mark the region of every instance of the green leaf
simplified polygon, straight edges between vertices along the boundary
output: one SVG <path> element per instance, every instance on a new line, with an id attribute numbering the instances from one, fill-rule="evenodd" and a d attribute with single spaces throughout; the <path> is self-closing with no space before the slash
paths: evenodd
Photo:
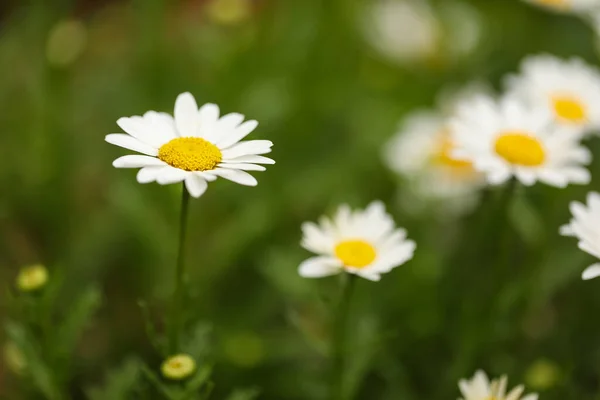
<path id="1" fill-rule="evenodd" d="M 193 394 L 197 393 L 202 386 L 208 381 L 212 373 L 212 369 L 213 369 L 212 365 L 206 365 L 201 368 L 186 384 L 185 398 L 187 398 Z"/>
<path id="2" fill-rule="evenodd" d="M 165 383 L 146 365 L 142 364 L 141 368 L 142 374 L 146 377 L 147 381 L 167 399 L 174 400 L 179 400 L 181 396 L 181 391 L 171 388 Z"/>
<path id="3" fill-rule="evenodd" d="M 100 387 L 91 388 L 87 391 L 89 400 L 128 400 L 132 398 L 132 393 L 137 389 L 141 372 L 141 362 L 135 358 L 130 358 L 125 361 L 118 367 L 112 370 L 107 374 L 104 385 Z"/>
<path id="4" fill-rule="evenodd" d="M 39 345 L 23 325 L 17 322 L 10 321 L 6 323 L 6 330 L 8 338 L 21 350 L 26 361 L 25 372 L 31 377 L 31 381 L 40 392 L 49 400 L 61 400 L 63 397 L 52 373 L 52 369 L 46 364 L 42 357 Z"/>
<path id="5" fill-rule="evenodd" d="M 152 319 L 151 313 L 147 302 L 143 300 L 138 300 L 138 306 L 140 307 L 142 314 L 144 320 L 146 333 L 151 343 L 157 352 L 165 358 L 169 355 L 167 353 L 166 344 L 164 339 L 156 330 L 155 325 Z"/>
<path id="6" fill-rule="evenodd" d="M 531 245 L 539 244 L 544 237 L 544 225 L 541 217 L 537 209 L 531 205 L 524 193 L 516 193 L 508 211 L 508 215 L 511 223 L 515 230 L 525 242 Z"/>

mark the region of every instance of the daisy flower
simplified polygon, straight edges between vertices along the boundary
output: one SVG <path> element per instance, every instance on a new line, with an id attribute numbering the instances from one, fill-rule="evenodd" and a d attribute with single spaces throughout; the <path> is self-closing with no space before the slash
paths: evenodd
<path id="1" fill-rule="evenodd" d="M 353 211 L 346 205 L 340 206 L 334 219 L 321 218 L 319 225 L 309 222 L 302 224 L 303 237 L 302 246 L 306 249 L 319 255 L 304 261 L 299 268 L 300 276 L 314 278 L 332 275 L 345 271 L 373 281 L 379 281 L 381 273 L 386 273 L 410 260 L 413 256 L 416 245 L 413 241 L 406 239 L 406 231 L 402 229 L 396 229 L 393 219 L 386 213 L 384 204 L 378 200 L 370 204 L 366 209 Z"/>
<path id="2" fill-rule="evenodd" d="M 528 3 L 542 7 L 553 11 L 565 13 L 582 13 L 589 12 L 596 8 L 600 7 L 600 0 L 524 0 Z"/>
<path id="3" fill-rule="evenodd" d="M 538 395 L 534 393 L 523 396 L 524 386 L 520 385 L 511 390 L 508 394 L 506 393 L 507 387 L 507 377 L 504 376 L 499 379 L 495 379 L 490 382 L 484 371 L 477 371 L 471 380 L 459 380 L 459 387 L 463 397 L 459 400 L 538 400 Z"/>
<path id="4" fill-rule="evenodd" d="M 183 93 L 176 99 L 174 117 L 168 114 L 150 111 L 141 116 L 134 116 L 127 118 L 121 118 L 116 122 L 127 134 L 110 134 L 105 137 L 107 142 L 143 154 L 141 155 L 126 155 L 115 160 L 112 165 L 118 168 L 141 168 L 136 176 L 139 183 L 149 183 L 155 181 L 163 185 L 184 182 L 189 193 L 194 197 L 199 198 L 207 188 L 207 183 L 221 177 L 243 185 L 256 186 L 258 181 L 246 171 L 264 171 L 265 167 L 258 164 L 274 164 L 273 160 L 261 155 L 271 152 L 272 142 L 267 140 L 240 141 L 257 128 L 258 122 L 253 120 L 244 122 L 244 115 L 233 113 L 219 117 L 219 106 L 212 104 L 205 104 L 199 109 L 193 96 L 189 93 Z"/>
<path id="5" fill-rule="evenodd" d="M 452 156 L 454 144 L 446 125 L 446 119 L 437 113 L 428 111 L 417 111 L 404 120 L 397 133 L 384 148 L 384 159 L 390 169 L 412 182 L 416 193 L 419 197 L 437 199 L 472 199 L 477 190 L 481 187 L 482 177 L 473 167 L 469 161 L 458 160 Z"/>
<path id="6" fill-rule="evenodd" d="M 578 247 L 582 250 L 592 255 L 597 258 L 600 258 L 600 195 L 596 192 L 590 192 L 587 196 L 587 205 L 575 201 L 570 204 L 570 209 L 573 216 L 569 224 L 562 226 L 560 232 L 562 235 L 575 237 L 579 240 Z M 583 272 L 582 277 L 585 281 L 600 276 L 600 263 L 596 263 L 589 267 Z"/>
<path id="7" fill-rule="evenodd" d="M 471 162 L 476 169 L 485 173 L 489 184 L 502 184 L 514 176 L 525 185 L 533 185 L 537 180 L 556 187 L 565 187 L 570 183 L 587 184 L 590 180 L 590 172 L 581 165 L 588 164 L 591 160 L 591 153 L 580 144 L 580 136 L 565 128 L 553 123 L 551 114 L 545 108 L 530 108 L 514 98 L 504 98 L 501 102 L 485 96 L 481 96 L 458 105 L 456 115 L 449 123 L 456 148 L 452 155 L 458 159 Z"/>
<path id="8" fill-rule="evenodd" d="M 529 56 L 523 61 L 520 75 L 510 76 L 507 81 L 509 91 L 536 106 L 546 107 L 554 116 L 558 124 L 586 133 L 600 129 L 600 71 L 579 59 L 562 60 L 550 55 Z"/>

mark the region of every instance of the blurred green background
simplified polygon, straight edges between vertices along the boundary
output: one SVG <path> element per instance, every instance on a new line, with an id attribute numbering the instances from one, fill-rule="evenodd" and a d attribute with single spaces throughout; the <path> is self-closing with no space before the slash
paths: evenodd
<path id="1" fill-rule="evenodd" d="M 224 113 L 236 111 L 261 122 L 252 137 L 273 140 L 276 165 L 257 175 L 260 186 L 249 188 L 220 180 L 191 205 L 188 262 L 193 317 L 214 323 L 215 399 L 222 399 L 236 387 L 260 387 L 262 400 L 324 399 L 327 365 L 327 300 L 334 296 L 335 279 L 308 280 L 298 277 L 297 265 L 310 254 L 299 247 L 301 222 L 332 212 L 343 201 L 359 208 L 379 198 L 418 244 L 415 259 L 375 283 L 360 281 L 352 306 L 352 361 L 348 378 L 357 399 L 439 400 L 459 397 L 457 381 L 483 367 L 491 375 L 509 374 L 512 385 L 523 382 L 545 400 L 594 399 L 600 395 L 600 335 L 598 282 L 581 282 L 580 273 L 592 260 L 569 239 L 558 236 L 558 227 L 569 220 L 568 202 L 582 199 L 590 187 L 549 188 L 542 185 L 520 192 L 507 213 L 498 215 L 496 226 L 481 226 L 482 215 L 495 212 L 500 189 L 491 190 L 478 211 L 461 218 L 441 218 L 434 211 L 412 216 L 397 199 L 404 186 L 381 162 L 381 149 L 405 114 L 417 108 L 434 106 L 441 89 L 483 79 L 498 87 L 504 74 L 515 71 L 524 55 L 547 52 L 560 56 L 576 55 L 598 65 L 594 30 L 576 17 L 553 14 L 515 0 L 463 0 L 455 12 L 446 12 L 454 0 L 430 1 L 444 32 L 428 54 L 405 62 L 385 55 L 367 34 L 370 0 L 302 0 L 208 1 L 1 0 L 0 9 L 0 261 L 2 282 L 10 288 L 20 266 L 42 261 L 54 275 L 65 275 L 58 311 L 67 314 L 74 294 L 87 287 L 100 286 L 104 301 L 77 346 L 69 389 L 73 399 L 86 398 L 85 389 L 103 382 L 106 371 L 136 353 L 156 368 L 161 360 L 149 345 L 137 299 L 146 299 L 158 322 L 171 289 L 177 239 L 179 186 L 137 185 L 134 171 L 113 169 L 112 160 L 128 152 L 103 142 L 106 134 L 120 131 L 115 122 L 121 116 L 139 115 L 150 109 L 171 112 L 177 94 L 190 90 L 200 103 L 217 102 Z M 3 365 L 0 371 L 0 399 L 40 398 L 29 394 L 30 384 Z M 473 22 L 477 24 L 477 42 L 464 51 L 454 50 L 454 32 Z M 600 150 L 598 138 L 587 141 L 596 155 Z M 592 173 L 600 172 L 597 160 Z"/>

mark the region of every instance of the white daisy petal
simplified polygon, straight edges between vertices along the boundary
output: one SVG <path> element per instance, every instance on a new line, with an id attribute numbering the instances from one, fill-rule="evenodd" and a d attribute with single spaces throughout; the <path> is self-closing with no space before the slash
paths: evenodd
<path id="1" fill-rule="evenodd" d="M 244 163 L 265 164 L 275 164 L 275 161 L 269 158 L 263 156 L 257 155 L 244 155 L 246 156 L 242 156 L 222 161 L 225 163 Z"/>
<path id="2" fill-rule="evenodd" d="M 221 163 L 217 166 L 221 168 L 232 169 L 237 169 L 247 171 L 264 171 L 267 169 L 263 166 L 254 164 L 239 163 L 241 164 L 233 163 Z"/>
<path id="3" fill-rule="evenodd" d="M 190 173 L 187 171 L 171 167 L 164 167 L 160 174 L 158 176 L 156 180 L 159 184 L 163 185 L 177 183 L 183 181 Z"/>
<path id="4" fill-rule="evenodd" d="M 105 137 L 106 142 L 116 145 L 120 147 L 141 153 L 152 156 L 158 155 L 158 149 L 147 144 L 141 142 L 137 139 L 129 135 L 125 134 L 110 134 Z"/>
<path id="5" fill-rule="evenodd" d="M 525 389 L 522 385 L 517 386 L 507 394 L 507 380 L 506 376 L 489 381 L 486 374 L 482 371 L 478 371 L 471 380 L 460 380 L 458 385 L 463 398 L 458 400 L 488 400 L 492 399 L 497 400 L 537 400 L 537 394 L 534 393 L 521 397 Z"/>
<path id="6" fill-rule="evenodd" d="M 240 170 L 232 169 L 228 169 L 218 168 L 211 171 L 206 171 L 211 174 L 216 175 L 240 184 L 247 186 L 256 186 L 258 182 L 254 177 L 246 172 Z"/>
<path id="7" fill-rule="evenodd" d="M 245 122 L 241 125 L 230 132 L 225 133 L 222 139 L 216 140 L 215 144 L 221 149 L 225 149 L 237 143 L 244 138 L 253 131 L 255 130 L 258 125 L 258 122 L 254 120 L 250 120 Z"/>
<path id="8" fill-rule="evenodd" d="M 597 263 L 585 269 L 583 273 L 582 274 L 582 279 L 584 280 L 588 280 L 593 279 L 600 276 L 600 263 Z"/>
<path id="9" fill-rule="evenodd" d="M 175 123 L 178 133 L 180 137 L 191 137 L 196 136 L 198 125 L 198 107 L 195 99 L 191 93 L 187 92 L 179 95 L 176 100 L 174 113 Z"/>
<path id="10" fill-rule="evenodd" d="M 219 120 L 220 110 L 216 104 L 208 103 L 203 105 L 198 112 L 198 120 L 199 126 L 195 136 L 201 137 L 213 143 L 220 133 L 217 126 Z"/>
<path id="11" fill-rule="evenodd" d="M 336 274 L 342 271 L 341 265 L 337 259 L 330 257 L 321 256 L 317 257 L 310 258 L 301 263 L 299 267 L 299 273 L 302 277 L 311 278 L 315 278 L 328 276 Z"/>
<path id="12" fill-rule="evenodd" d="M 160 167 L 152 166 L 150 167 L 145 167 L 139 170 L 137 176 L 137 181 L 142 184 L 144 184 L 156 181 L 157 178 L 161 173 L 163 169 L 168 167 Z"/>
<path id="13" fill-rule="evenodd" d="M 202 196 L 206 190 L 208 186 L 207 181 L 202 178 L 196 174 L 189 174 L 185 179 L 185 184 L 188 191 L 192 197 L 198 198 Z"/>
<path id="14" fill-rule="evenodd" d="M 127 155 L 119 158 L 113 161 L 113 166 L 117 168 L 140 168 L 150 166 L 166 166 L 167 164 L 155 157 L 146 156 L 140 155 Z"/>
<path id="15" fill-rule="evenodd" d="M 226 160 L 237 158 L 242 156 L 251 155 L 256 155 L 265 154 L 271 152 L 272 142 L 267 140 L 253 140 L 251 141 L 246 141 L 240 142 L 226 149 L 222 150 L 223 159 Z"/>

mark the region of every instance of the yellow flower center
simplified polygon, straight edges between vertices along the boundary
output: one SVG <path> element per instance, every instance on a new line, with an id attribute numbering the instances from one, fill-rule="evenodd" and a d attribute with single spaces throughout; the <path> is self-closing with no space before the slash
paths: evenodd
<path id="1" fill-rule="evenodd" d="M 454 148 L 454 145 L 447 132 L 444 131 L 440 134 L 437 148 L 431 160 L 434 164 L 446 167 L 455 175 L 459 176 L 472 175 L 475 171 L 471 162 L 462 160 L 458 160 L 451 155 Z"/>
<path id="2" fill-rule="evenodd" d="M 374 261 L 376 257 L 376 251 L 372 245 L 362 240 L 346 240 L 337 244 L 335 248 L 335 254 L 342 262 L 346 266 L 361 268 L 366 267 Z"/>
<path id="3" fill-rule="evenodd" d="M 188 171 L 204 171 L 213 169 L 222 161 L 222 153 L 215 145 L 201 138 L 193 137 L 175 138 L 160 147 L 158 154 L 159 159 L 176 168 Z"/>
<path id="4" fill-rule="evenodd" d="M 17 286 L 20 290 L 25 292 L 37 290 L 41 288 L 47 283 L 48 279 L 48 272 L 46 268 L 42 265 L 34 265 L 21 269 L 17 278 Z"/>
<path id="5" fill-rule="evenodd" d="M 496 141 L 495 148 L 496 153 L 510 163 L 522 166 L 528 166 L 530 167 L 542 165 L 546 158 L 546 154 L 541 142 L 537 139 L 523 132 L 515 131 L 508 131 L 503 133 Z"/>
<path id="6" fill-rule="evenodd" d="M 570 96 L 555 96 L 552 98 L 555 114 L 562 120 L 575 123 L 584 123 L 587 119 L 587 114 L 585 106 L 578 98 Z"/>

